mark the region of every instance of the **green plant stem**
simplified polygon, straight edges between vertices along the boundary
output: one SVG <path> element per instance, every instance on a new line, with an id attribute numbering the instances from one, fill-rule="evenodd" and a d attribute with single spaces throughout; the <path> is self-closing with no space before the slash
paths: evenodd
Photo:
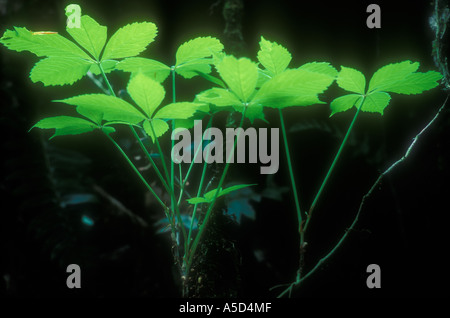
<path id="1" fill-rule="evenodd" d="M 200 197 L 206 173 L 207 166 L 207 162 L 209 157 L 209 152 L 208 152 L 206 157 L 203 162 L 203 167 L 200 181 L 197 192 L 197 197 Z M 190 244 L 193 227 L 194 222 L 196 215 L 198 204 L 199 203 L 195 203 L 193 208 L 193 212 L 191 220 L 191 222 L 188 235 L 188 240 L 187 251 L 189 250 L 189 246 Z M 195 161 L 195 157 L 199 151 L 199 150 L 203 148 L 203 135 L 202 138 L 200 145 L 199 145 L 195 155 L 194 158 L 193 162 Z M 211 116 L 207 126 L 208 128 L 211 126 L 212 122 L 212 116 Z M 191 166 L 192 168 L 192 164 L 191 162 Z"/>
<path id="2" fill-rule="evenodd" d="M 190 164 L 187 172 L 186 175 L 180 184 L 181 184 L 181 188 L 180 195 L 178 200 L 178 204 L 180 204 L 182 197 L 183 191 L 184 193 L 184 188 L 188 180 L 188 178 L 191 172 L 197 157 L 200 152 L 202 152 L 203 139 L 203 135 L 202 138 L 200 145 L 197 148 L 195 152 L 194 156 Z M 212 118 L 211 116 L 206 129 L 210 128 L 212 123 Z M 206 163 L 206 158 L 204 161 L 204 166 Z M 209 154 L 210 153 L 206 154 L 209 155 Z M 199 196 L 199 195 L 200 194 L 196 195 Z"/>
<path id="3" fill-rule="evenodd" d="M 175 197 L 174 188 L 173 186 L 169 186 L 169 193 L 171 198 L 172 204 L 172 210 L 174 214 L 175 214 L 185 241 L 187 240 L 187 234 L 185 230 L 184 225 L 181 218 L 178 205 L 176 204 Z M 169 175 L 164 155 L 160 146 L 158 138 L 157 138 L 151 121 L 149 121 L 152 133 L 155 138 L 155 143 L 156 143 L 159 154 L 160 154 L 164 172 L 166 175 L 166 177 L 169 181 Z"/>
<path id="4" fill-rule="evenodd" d="M 189 273 L 190 266 L 192 265 L 193 257 L 194 256 L 200 240 L 204 232 L 211 213 L 213 209 L 217 199 L 219 193 L 229 168 L 229 164 L 231 159 L 234 155 L 234 151 L 240 134 L 238 133 L 234 141 L 232 150 L 227 158 L 225 166 L 212 202 L 210 204 L 204 218 L 202 223 L 192 245 L 192 246 L 188 252 L 187 269 L 187 273 Z M 246 109 L 247 111 L 247 106 L 245 106 L 243 111 L 242 116 L 240 123 L 239 128 L 242 128 L 245 117 Z"/>
<path id="5" fill-rule="evenodd" d="M 166 214 L 167 217 L 168 215 L 167 213 L 169 209 L 163 202 L 148 183 L 136 167 L 132 162 L 124 151 L 112 137 L 108 134 L 105 134 L 108 138 L 115 146 L 123 156 L 131 167 L 141 180 L 147 188 L 152 194 L 156 199 L 159 204 L 163 207 Z"/>
<path id="6" fill-rule="evenodd" d="M 297 280 L 299 280 L 301 276 L 303 267 L 304 259 L 303 246 L 304 248 L 304 231 L 302 231 L 303 220 L 298 196 L 298 193 L 295 181 L 292 165 L 290 153 L 287 139 L 287 135 L 283 116 L 281 108 L 279 110 L 279 114 L 281 127 L 286 154 L 288 166 L 292 190 L 295 202 L 296 209 L 298 222 L 299 244 L 300 248 L 299 251 L 299 262 L 297 274 Z"/>
<path id="7" fill-rule="evenodd" d="M 175 72 L 174 67 L 171 68 L 172 82 L 172 103 L 176 103 L 176 91 Z M 174 164 L 173 160 L 171 160 L 170 165 L 170 185 L 174 190 Z M 175 122 L 176 121 L 172 120 L 172 131 L 174 131 L 175 127 Z M 175 142 L 172 138 L 171 145 L 172 149 L 174 148 Z M 174 205 L 178 203 L 174 202 L 176 201 L 172 202 L 172 208 L 174 208 Z M 182 182 L 181 178 L 180 180 L 180 184 Z"/>
<path id="8" fill-rule="evenodd" d="M 134 127 L 130 125 L 131 126 L 129 126 L 135 138 L 138 142 L 143 152 L 144 152 L 148 159 L 151 165 L 152 166 L 161 182 L 168 193 L 170 192 L 168 185 L 161 173 L 160 171 L 150 154 L 147 150 L 145 146 L 142 142 Z"/>
<path id="9" fill-rule="evenodd" d="M 278 296 L 281 297 L 288 293 L 290 294 L 294 286 L 298 285 L 303 280 L 302 276 L 303 268 L 303 264 L 305 248 L 305 233 L 311 219 L 312 213 L 329 179 L 340 156 L 351 132 L 358 116 L 359 115 L 364 98 L 362 98 L 358 106 L 355 114 L 343 140 L 323 181 L 317 193 L 309 210 L 303 227 L 300 224 L 300 257 L 299 266 L 296 279 L 293 283 L 289 284 L 288 283 L 289 287 Z"/>
<path id="10" fill-rule="evenodd" d="M 339 149 L 323 181 L 314 199 L 308 212 L 304 227 L 303 226 L 302 232 L 305 233 L 311 219 L 312 213 L 330 177 L 339 158 L 346 143 L 358 116 L 359 115 L 364 98 L 362 98 L 360 103 L 355 114 L 351 123 L 341 144 Z"/>
<path id="11" fill-rule="evenodd" d="M 104 80 L 112 96 L 116 96 L 116 95 L 110 83 L 102 66 L 100 62 L 97 62 L 97 66 L 98 65 Z"/>
<path id="12" fill-rule="evenodd" d="M 291 182 L 292 190 L 295 202 L 296 209 L 298 221 L 299 231 L 300 234 L 302 234 L 301 227 L 303 221 L 302 220 L 302 216 L 300 206 L 297 189 L 294 176 L 291 159 L 288 143 L 284 120 L 283 115 L 281 109 L 279 109 L 279 114 L 281 127 L 286 154 L 289 172 L 289 174 Z"/>

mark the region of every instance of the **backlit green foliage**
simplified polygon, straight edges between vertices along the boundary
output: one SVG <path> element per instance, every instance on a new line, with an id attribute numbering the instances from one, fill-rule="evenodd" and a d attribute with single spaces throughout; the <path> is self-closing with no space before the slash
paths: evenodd
<path id="1" fill-rule="evenodd" d="M 354 106 L 361 107 L 361 111 L 379 113 L 383 115 L 384 110 L 388 105 L 391 99 L 390 93 L 407 94 L 418 94 L 435 87 L 439 84 L 438 82 L 442 77 L 440 73 L 434 71 L 430 71 L 425 73 L 417 72 L 419 66 L 418 62 L 405 61 L 398 63 L 390 64 L 383 67 L 376 71 L 369 83 L 368 89 L 366 91 L 366 80 L 364 75 L 360 72 L 354 69 L 342 66 L 337 79 L 337 84 L 343 89 L 353 93 L 334 99 L 330 105 L 332 111 L 331 115 L 348 110 Z"/>
<path id="2" fill-rule="evenodd" d="M 157 34 L 157 28 L 153 23 L 147 22 L 129 24 L 121 28 L 113 34 L 107 42 L 107 28 L 99 24 L 89 16 L 85 15 L 81 17 L 81 28 L 67 28 L 67 31 L 79 45 L 58 34 L 35 34 L 23 27 L 16 27 L 12 30 L 6 30 L 0 42 L 10 49 L 20 52 L 28 51 L 40 57 L 47 57 L 36 63 L 30 74 L 32 82 L 42 82 L 45 86 L 73 84 L 87 74 L 89 70 L 95 74 L 101 74 L 100 67 L 107 72 L 113 71 L 118 59 L 135 56 L 142 52 L 153 41 Z"/>
<path id="3" fill-rule="evenodd" d="M 197 227 L 194 207 L 192 215 L 181 215 L 180 206 L 191 165 L 183 181 L 181 164 L 179 171 L 179 198 L 175 197 L 174 161 L 171 162 L 170 173 L 164 160 L 160 161 L 163 168 L 161 172 L 142 141 L 141 135 L 156 143 L 160 158 L 164 157 L 158 139 L 167 132 L 178 127 L 192 128 L 194 119 L 202 119 L 207 115 L 211 121 L 216 112 L 224 111 L 241 113 L 241 129 L 246 117 L 252 124 L 256 119 L 265 120 L 264 108 L 278 109 L 280 118 L 294 198 L 297 196 L 282 113 L 282 108 L 325 104 L 324 94 L 334 82 L 349 93 L 336 98 L 330 103 L 331 115 L 357 107 L 357 111 L 340 148 L 312 206 L 318 198 L 350 133 L 359 111 L 383 114 L 391 99 L 391 94 L 418 94 L 436 87 L 442 75 L 434 71 L 418 72 L 419 62 L 405 61 L 387 65 L 376 71 L 368 83 L 364 74 L 352 68 L 341 66 L 339 73 L 330 63 L 313 61 L 297 67 L 289 67 L 293 56 L 284 46 L 261 37 L 257 60 L 225 54 L 223 44 L 216 38 L 208 36 L 195 38 L 181 44 L 175 52 L 172 67 L 154 59 L 139 56 L 156 37 L 158 29 L 152 22 L 138 22 L 126 25 L 116 31 L 108 38 L 108 29 L 85 14 L 80 19 L 80 27 L 67 27 L 66 31 L 74 41 L 52 32 L 31 32 L 24 27 L 15 27 L 5 31 L 0 41 L 6 48 L 19 52 L 28 51 L 41 58 L 30 71 L 31 82 L 42 82 L 45 86 L 73 84 L 88 74 L 99 87 L 108 86 L 109 94 L 84 94 L 55 101 L 75 107 L 73 116 L 59 116 L 44 118 L 32 127 L 55 130 L 52 136 L 75 135 L 97 131 L 104 133 L 113 143 L 164 209 L 166 223 L 171 227 L 173 237 L 183 236 L 184 242 L 174 242 L 181 257 L 175 262 L 183 265 L 182 270 L 186 270 L 185 275 L 189 274 L 195 252 L 217 198 L 253 184 L 237 185 L 223 189 L 222 185 L 228 168 L 227 162 L 217 187 L 204 193 L 204 167 L 197 195 L 186 200 L 191 204 L 206 204 L 208 207 L 201 223 Z M 128 125 L 170 196 L 170 207 L 159 197 L 113 137 L 118 125 Z M 178 75 L 188 80 L 198 75 L 212 84 L 210 88 L 195 94 L 193 101 L 175 102 L 175 78 Z M 124 98 L 117 97 L 106 75 L 116 70 L 130 73 Z M 164 82 L 172 74 L 172 102 L 167 102 Z M 302 241 L 302 212 L 297 198 L 296 205 L 300 232 Z M 304 227 L 305 231 L 312 212 L 310 208 Z M 198 227 L 198 234 L 193 236 L 193 229 Z M 190 222 L 182 221 L 187 216 Z"/>

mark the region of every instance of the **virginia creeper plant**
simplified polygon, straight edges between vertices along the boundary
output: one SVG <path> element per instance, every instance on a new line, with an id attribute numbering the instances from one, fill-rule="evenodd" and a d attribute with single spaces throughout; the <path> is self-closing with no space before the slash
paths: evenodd
<path id="1" fill-rule="evenodd" d="M 256 120 L 265 120 L 264 108 L 277 109 L 298 225 L 299 244 L 298 253 L 300 258 L 296 279 L 279 296 L 284 296 L 300 283 L 304 275 L 303 260 L 305 256 L 306 238 L 311 218 L 357 119 L 364 112 L 383 114 L 391 99 L 391 94 L 418 94 L 436 87 L 441 76 L 437 71 L 418 72 L 419 63 L 407 61 L 386 65 L 375 72 L 368 83 L 363 73 L 350 67 L 340 66 L 339 71 L 328 62 L 310 62 L 297 67 L 289 67 L 292 57 L 286 48 L 262 37 L 256 60 L 226 54 L 220 41 L 212 36 L 199 37 L 183 43 L 177 50 L 171 67 L 156 60 L 137 56 L 157 37 L 157 26 L 150 22 L 138 22 L 126 25 L 115 32 L 108 38 L 107 29 L 88 15 L 80 15 L 76 24 L 69 18 L 66 30 L 72 40 L 54 32 L 33 32 L 24 27 L 15 27 L 4 32 L 0 42 L 10 50 L 31 52 L 41 58 L 32 69 L 29 76 L 33 83 L 41 82 L 45 86 L 71 85 L 87 76 L 100 88 L 98 94 L 83 94 L 54 101 L 73 107 L 73 116 L 59 115 L 42 119 L 31 128 L 55 130 L 50 139 L 59 136 L 76 135 L 99 131 L 105 136 L 105 140 L 117 149 L 131 169 L 160 205 L 165 224 L 170 232 L 175 252 L 173 257 L 183 283 L 181 290 L 183 296 L 189 296 L 188 279 L 218 198 L 252 184 L 244 184 L 223 188 L 230 165 L 228 159 L 214 189 L 208 189 L 205 159 L 194 196 L 187 195 L 186 187 L 194 167 L 194 160 L 185 167 L 171 159 L 171 153 L 164 152 L 160 140 L 163 135 L 178 128 L 192 129 L 196 120 L 206 120 L 210 128 L 218 112 L 240 113 L 239 129 Z M 331 116 L 356 108 L 355 113 L 339 148 L 310 206 L 302 207 L 290 152 L 283 112 L 286 107 L 318 105 L 325 104 L 319 97 L 335 82 L 346 93 L 330 102 Z M 114 135 L 120 126 L 125 127 L 149 161 L 161 185 L 170 197 L 168 203 L 155 191 Z M 177 75 L 187 79 L 201 75 L 212 87 L 192 96 L 192 101 L 177 101 L 176 84 Z M 130 73 L 125 97 L 118 97 L 108 78 L 115 72 Z M 194 146 L 194 157 L 203 155 L 203 142 Z M 167 88 L 172 92 L 171 103 L 164 102 Z M 239 133 L 233 143 L 233 151 L 239 138 Z M 151 154 L 155 152 L 160 156 L 156 159 Z M 172 138 L 171 150 L 175 146 Z"/>

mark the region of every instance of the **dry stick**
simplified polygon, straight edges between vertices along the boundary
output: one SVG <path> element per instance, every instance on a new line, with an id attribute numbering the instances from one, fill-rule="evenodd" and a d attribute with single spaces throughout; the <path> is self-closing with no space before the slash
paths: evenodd
<path id="1" fill-rule="evenodd" d="M 394 168 L 407 159 L 411 152 L 417 141 L 428 128 L 433 124 L 440 114 L 444 108 L 448 100 L 449 96 L 448 95 L 444 102 L 430 122 L 414 137 L 412 142 L 406 151 L 404 156 L 403 156 L 382 173 L 379 176 L 368 192 L 363 196 L 358 210 L 355 218 L 349 228 L 347 228 L 344 234 L 338 242 L 329 253 L 319 260 L 315 267 L 310 270 L 304 277 L 294 283 L 275 286 L 272 289 L 279 287 L 285 286 L 289 285 L 289 287 L 280 294 L 278 296 L 279 299 L 288 293 L 290 294 L 293 288 L 298 285 L 310 276 L 324 264 L 336 251 L 343 243 L 347 237 L 349 232 L 352 231 L 358 220 L 361 212 L 366 200 L 369 198 L 380 183 L 383 177 L 390 173 Z"/>

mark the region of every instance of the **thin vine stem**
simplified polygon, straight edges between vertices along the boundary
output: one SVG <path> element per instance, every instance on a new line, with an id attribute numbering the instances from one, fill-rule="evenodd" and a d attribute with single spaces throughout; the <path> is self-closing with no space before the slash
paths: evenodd
<path id="1" fill-rule="evenodd" d="M 274 286 L 272 289 L 283 286 L 290 286 L 278 295 L 278 298 L 284 297 L 287 294 L 292 292 L 293 288 L 297 286 L 319 269 L 342 245 L 349 234 L 354 228 L 364 207 L 366 200 L 370 197 L 386 175 L 408 158 L 412 150 L 415 146 L 418 140 L 425 132 L 433 124 L 444 109 L 448 101 L 449 97 L 448 94 L 445 100 L 435 115 L 419 133 L 413 138 L 411 143 L 402 157 L 396 161 L 380 174 L 369 190 L 362 198 L 356 215 L 350 226 L 346 229 L 343 235 L 332 249 L 323 257 L 316 264 L 305 276 L 293 283 Z"/>

